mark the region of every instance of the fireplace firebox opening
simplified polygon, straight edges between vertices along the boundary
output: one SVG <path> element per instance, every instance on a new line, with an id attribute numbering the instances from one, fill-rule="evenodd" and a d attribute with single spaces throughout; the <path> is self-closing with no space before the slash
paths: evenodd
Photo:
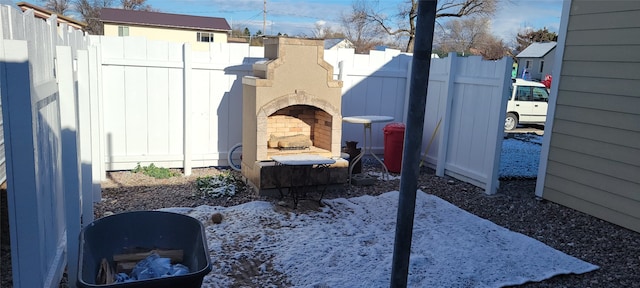
<path id="1" fill-rule="evenodd" d="M 268 157 L 275 155 L 283 154 L 283 150 L 307 150 L 316 152 L 322 150 L 329 153 L 331 149 L 331 140 L 332 118 L 330 114 L 316 107 L 305 105 L 292 105 L 279 110 L 267 117 Z"/>

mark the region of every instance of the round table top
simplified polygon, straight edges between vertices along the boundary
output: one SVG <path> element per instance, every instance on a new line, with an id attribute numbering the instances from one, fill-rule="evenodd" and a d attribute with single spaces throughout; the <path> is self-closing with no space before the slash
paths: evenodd
<path id="1" fill-rule="evenodd" d="M 343 122 L 353 123 L 368 124 L 378 122 L 389 122 L 394 120 L 394 118 L 390 116 L 370 115 L 365 115 L 361 116 L 355 116 L 343 117 Z"/>

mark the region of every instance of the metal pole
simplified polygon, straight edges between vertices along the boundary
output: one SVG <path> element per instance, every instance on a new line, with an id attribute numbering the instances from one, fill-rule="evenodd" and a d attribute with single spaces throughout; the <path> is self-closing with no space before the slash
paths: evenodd
<path id="1" fill-rule="evenodd" d="M 432 47 L 436 8 L 436 0 L 419 0 L 418 7 L 411 79 L 407 120 L 404 144 L 404 148 L 401 172 L 401 178 L 394 249 L 390 287 L 407 287 L 407 283 L 416 197 L 417 183 L 419 172 L 419 165 L 424 122 Z"/>

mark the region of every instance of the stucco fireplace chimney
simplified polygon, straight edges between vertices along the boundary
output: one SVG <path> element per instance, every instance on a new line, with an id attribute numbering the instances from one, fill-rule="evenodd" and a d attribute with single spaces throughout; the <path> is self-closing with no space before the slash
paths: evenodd
<path id="1" fill-rule="evenodd" d="M 341 99 L 342 81 L 333 79 L 333 67 L 324 60 L 324 47 L 322 39 L 304 39 L 280 37 L 264 38 L 265 57 L 269 60 L 259 62 L 253 65 L 253 76 L 243 76 L 243 132 L 242 173 L 258 190 L 275 187 L 274 178 L 269 171 L 274 165 L 271 156 L 298 153 L 314 154 L 337 159 L 332 174 L 334 181 L 346 181 L 346 169 L 340 169 L 348 166 L 348 162 L 341 158 L 341 136 L 342 128 Z"/>

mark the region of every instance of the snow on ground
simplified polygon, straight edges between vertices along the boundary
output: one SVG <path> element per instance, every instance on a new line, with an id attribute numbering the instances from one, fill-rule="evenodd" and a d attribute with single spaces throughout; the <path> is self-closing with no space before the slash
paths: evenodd
<path id="1" fill-rule="evenodd" d="M 164 210 L 191 215 L 207 224 L 206 231 L 213 269 L 204 279 L 203 287 L 230 287 L 238 277 L 229 275 L 240 270 L 256 279 L 250 284 L 265 287 L 282 287 L 282 274 L 295 287 L 389 287 L 399 192 L 393 191 L 379 196 L 365 196 L 347 199 L 326 200 L 322 211 L 309 213 L 279 212 L 268 202 L 256 201 L 232 207 L 169 208 Z M 527 236 L 513 232 L 463 210 L 435 196 L 418 191 L 408 283 L 408 287 L 497 287 L 547 279 L 557 274 L 574 273 L 585 273 L 599 268 L 563 253 Z M 221 213 L 224 218 L 221 224 L 213 224 L 209 219 L 213 213 Z"/>
<path id="2" fill-rule="evenodd" d="M 295 287 L 389 287 L 398 197 L 398 191 L 392 191 L 376 197 L 368 196 L 346 199 L 324 200 L 323 211 L 310 213 L 280 212 L 270 203 L 257 201 L 232 207 L 167 208 L 162 210 L 191 215 L 205 223 L 209 249 L 212 257 L 213 271 L 206 276 L 202 287 L 228 287 L 238 283 L 237 271 L 241 270 L 251 284 L 263 287 L 280 287 L 284 278 Z M 536 240 L 501 227 L 467 212 L 435 196 L 418 191 L 416 204 L 411 261 L 409 269 L 408 287 L 496 287 L 521 284 L 528 281 L 539 281 L 561 274 L 590 272 L 598 267 L 558 251 Z M 500 178 L 536 178 L 542 140 L 542 136 L 525 134 L 503 140 L 500 170 Z M 222 213 L 224 220 L 219 224 L 213 224 L 209 219 L 213 213 Z"/>
<path id="3" fill-rule="evenodd" d="M 539 161 L 543 136 L 534 134 L 513 134 L 511 137 L 503 140 L 500 160 L 499 175 L 500 179 L 511 178 L 536 178 L 538 173 Z M 381 180 L 393 180 L 400 179 L 400 175 L 383 177 L 383 173 L 379 172 L 368 172 L 369 175 L 377 177 Z"/>
<path id="4" fill-rule="evenodd" d="M 537 178 L 538 167 L 542 142 L 542 136 L 529 134 L 515 136 L 512 138 L 503 139 L 499 175 L 500 178 Z"/>

